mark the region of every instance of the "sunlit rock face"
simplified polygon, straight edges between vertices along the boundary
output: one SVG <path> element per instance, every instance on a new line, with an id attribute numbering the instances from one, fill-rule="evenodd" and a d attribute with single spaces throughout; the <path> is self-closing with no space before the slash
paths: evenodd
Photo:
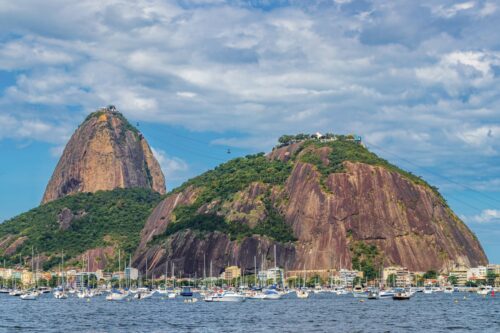
<path id="1" fill-rule="evenodd" d="M 218 231 L 199 234 L 196 230 L 182 230 L 159 241 L 154 238 L 164 233 L 168 226 L 176 221 L 175 208 L 193 205 L 202 192 L 201 188 L 190 186 L 168 196 L 158 205 L 147 221 L 141 235 L 141 242 L 135 256 L 135 264 L 143 270 L 147 261 L 149 270 L 160 274 L 174 262 L 177 272 L 202 275 L 210 263 L 214 272 L 218 273 L 229 264 L 236 264 L 251 272 L 256 262 L 258 267 L 273 267 L 275 246 L 278 266 L 292 270 L 309 269 L 352 268 L 353 246 L 360 243 L 377 246 L 383 266 L 402 265 L 413 271 L 439 270 L 450 268 L 456 265 L 475 266 L 487 263 L 487 258 L 478 240 L 462 221 L 455 215 L 436 191 L 427 185 L 418 184 L 402 174 L 384 166 L 348 161 L 343 162 L 343 171 L 322 175 L 317 166 L 303 161 L 301 154 L 311 154 L 311 149 L 300 151 L 300 143 L 274 150 L 266 157 L 270 160 L 279 160 L 293 163 L 289 176 L 283 183 L 276 185 L 253 182 L 224 202 L 215 201 L 197 209 L 200 214 L 216 209 L 216 213 L 231 223 L 245 223 L 251 228 L 267 218 L 262 202 L 268 199 L 281 214 L 286 224 L 290 226 L 297 241 L 282 243 L 257 235 L 235 240 Z M 314 148 L 314 152 L 325 165 L 332 151 L 329 147 Z"/>
<path id="2" fill-rule="evenodd" d="M 135 128 L 113 107 L 108 107 L 93 113 L 83 122 L 75 132 L 66 146 L 57 166 L 48 184 L 41 203 L 46 203 L 71 194 L 83 192 L 93 192 L 118 188 L 130 188 L 134 187 L 149 188 L 162 194 L 166 192 L 165 180 L 159 164 L 155 158 L 146 140 L 139 131 Z"/>

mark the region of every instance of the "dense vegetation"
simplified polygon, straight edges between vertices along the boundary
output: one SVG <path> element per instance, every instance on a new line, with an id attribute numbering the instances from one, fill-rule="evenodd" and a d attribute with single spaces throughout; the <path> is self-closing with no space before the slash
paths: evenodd
<path id="1" fill-rule="evenodd" d="M 301 161 L 315 165 L 319 172 L 326 178 L 330 173 L 345 172 L 343 164 L 346 161 L 363 163 L 376 166 L 380 166 L 388 170 L 399 174 L 416 184 L 425 186 L 432 190 L 444 203 L 444 201 L 437 188 L 432 186 L 420 177 L 415 175 L 396 166 L 383 159 L 371 152 L 364 146 L 352 140 L 344 139 L 346 140 L 339 140 L 322 142 L 318 140 L 309 140 L 305 141 L 300 150 L 296 152 L 297 156 L 301 151 L 300 158 Z M 315 148 L 328 147 L 332 149 L 328 157 L 328 164 L 323 163 Z"/>
<path id="2" fill-rule="evenodd" d="M 185 189 L 190 186 L 200 188 L 201 192 L 193 205 L 179 207 L 174 210 L 175 222 L 170 224 L 164 234 L 156 237 L 156 242 L 178 231 L 186 229 L 197 230 L 203 232 L 219 231 L 230 235 L 231 239 L 239 239 L 256 234 L 267 236 L 280 242 L 295 241 L 291 228 L 285 223 L 284 219 L 268 198 L 270 193 L 266 194 L 264 201 L 266 212 L 266 219 L 252 229 L 247 225 L 239 221 L 228 222 L 219 214 L 222 202 L 231 199 L 234 194 L 248 187 L 251 183 L 256 182 L 272 185 L 282 185 L 290 175 L 293 166 L 291 162 L 284 162 L 277 160 L 269 160 L 261 153 L 232 160 L 219 166 L 214 169 L 188 181 L 173 191 L 176 193 Z M 198 209 L 204 205 L 217 202 L 210 212 L 205 214 L 199 214 Z"/>
<path id="3" fill-rule="evenodd" d="M 350 245 L 350 249 L 352 256 L 352 267 L 357 270 L 362 271 L 367 281 L 372 280 L 378 277 L 380 268 L 382 267 L 381 262 L 381 257 L 377 248 L 375 245 L 370 245 L 361 241 L 357 241 Z"/>
<path id="4" fill-rule="evenodd" d="M 249 155 L 231 160 L 218 166 L 214 169 L 207 172 L 186 182 L 182 185 L 174 190 L 173 193 L 178 193 L 191 186 L 202 188 L 203 192 L 198 199 L 199 204 L 207 203 L 217 199 L 225 200 L 235 193 L 242 190 L 252 183 L 257 181 L 268 184 L 275 185 L 282 185 L 286 180 L 290 174 L 293 166 L 291 162 L 286 163 L 278 160 L 270 160 L 265 157 L 263 153 L 253 155 Z"/>
<path id="5" fill-rule="evenodd" d="M 156 237 L 156 242 L 178 231 L 186 229 L 197 230 L 201 232 L 219 231 L 230 235 L 232 239 L 238 239 L 254 234 L 264 235 L 279 241 L 291 241 L 295 239 L 291 229 L 285 222 L 283 218 L 270 201 L 269 195 L 265 195 L 266 220 L 258 224 L 255 228 L 251 229 L 245 224 L 238 221 L 229 222 L 224 219 L 221 207 L 224 202 L 232 199 L 236 193 L 245 189 L 253 182 L 260 182 L 265 184 L 282 186 L 290 175 L 295 162 L 300 161 L 314 165 L 321 174 L 320 182 L 324 190 L 327 191 L 326 182 L 328 175 L 332 173 L 345 172 L 344 162 L 348 161 L 364 163 L 383 167 L 388 170 L 398 173 L 416 184 L 427 186 L 436 192 L 440 196 L 436 188 L 432 187 L 420 178 L 393 165 L 371 152 L 361 144 L 358 137 L 351 135 L 343 135 L 327 134 L 318 139 L 315 135 L 300 134 L 296 135 L 285 135 L 279 138 L 279 146 L 284 146 L 296 142 L 302 142 L 301 146 L 287 163 L 280 160 L 270 160 L 262 153 L 234 159 L 188 181 L 172 192 L 179 193 L 190 186 L 201 190 L 195 203 L 187 207 L 179 207 L 174 210 L 175 219 L 169 226 L 163 235 Z M 331 149 L 326 162 L 319 156 L 318 148 L 327 147 Z M 199 208 L 211 204 L 211 211 L 207 214 L 199 214 Z"/>
<path id="6" fill-rule="evenodd" d="M 27 236 L 26 240 L 17 250 L 14 256 L 5 256 L 2 248 L 0 258 L 4 259 L 2 255 L 10 262 L 18 263 L 20 254 L 23 257 L 30 257 L 32 247 L 42 255 L 46 255 L 50 258 L 46 266 L 59 263 L 59 253 L 63 250 L 67 258 L 74 257 L 88 249 L 103 246 L 114 245 L 129 253 L 135 249 L 139 241 L 140 232 L 153 207 L 162 199 L 158 193 L 145 189 L 117 189 L 112 191 L 103 191 L 95 193 L 84 193 L 68 196 L 36 208 L 0 224 L 0 240 L 8 235 Z M 64 208 L 68 208 L 77 216 L 66 230 L 61 229 L 57 217 Z"/>

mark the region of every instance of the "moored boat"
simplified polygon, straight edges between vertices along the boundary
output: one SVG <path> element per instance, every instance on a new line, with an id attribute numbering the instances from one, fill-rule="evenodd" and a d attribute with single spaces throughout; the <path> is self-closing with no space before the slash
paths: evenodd
<path id="1" fill-rule="evenodd" d="M 486 295 L 490 294 L 493 290 L 492 286 L 480 286 L 477 290 L 477 294 L 482 295 Z"/>
<path id="2" fill-rule="evenodd" d="M 265 300 L 277 300 L 281 299 L 282 295 L 275 289 L 267 289 L 263 291 L 263 293 L 264 295 L 262 299 Z"/>
<path id="3" fill-rule="evenodd" d="M 368 291 L 368 295 L 367 298 L 371 300 L 375 300 L 380 299 L 380 292 L 379 290 L 374 288 L 375 289 L 371 289 Z"/>
<path id="4" fill-rule="evenodd" d="M 38 298 L 39 294 L 37 292 L 33 291 L 30 291 L 25 293 L 24 292 L 21 296 L 20 294 L 20 299 L 25 300 L 36 300 Z"/>
<path id="5" fill-rule="evenodd" d="M 399 289 L 401 290 L 397 290 L 392 298 L 394 299 L 392 300 L 409 300 L 412 296 L 413 294 L 410 292 L 403 289 Z"/>
<path id="6" fill-rule="evenodd" d="M 110 294 L 106 296 L 106 300 L 111 301 L 120 301 L 125 299 L 128 295 L 128 293 L 116 290 L 115 290 L 110 293 Z"/>
<path id="7" fill-rule="evenodd" d="M 296 291 L 296 294 L 297 298 L 302 299 L 307 299 L 309 297 L 309 293 L 308 291 L 303 289 L 300 289 Z"/>
<path id="8" fill-rule="evenodd" d="M 218 293 L 214 293 L 209 295 L 204 298 L 204 301 L 209 302 L 242 302 L 246 300 L 246 298 L 244 295 L 237 293 L 233 291 L 224 291 L 226 292 Z"/>
<path id="9" fill-rule="evenodd" d="M 183 287 L 181 292 L 180 293 L 181 296 L 186 297 L 192 297 L 193 295 L 193 291 L 192 293 L 191 287 Z"/>

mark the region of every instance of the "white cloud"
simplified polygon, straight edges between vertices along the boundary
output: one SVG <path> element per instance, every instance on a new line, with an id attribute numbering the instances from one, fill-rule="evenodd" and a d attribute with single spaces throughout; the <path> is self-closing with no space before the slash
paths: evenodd
<path id="1" fill-rule="evenodd" d="M 440 16 L 447 18 L 451 18 L 459 13 L 463 11 L 466 11 L 472 9 L 477 5 L 474 1 L 469 1 L 467 2 L 463 2 L 454 4 L 450 6 L 448 6 L 440 5 L 434 8 L 433 9 L 434 13 Z"/>
<path id="2" fill-rule="evenodd" d="M 177 92 L 176 95 L 180 97 L 187 98 L 193 98 L 197 96 L 197 94 L 192 92 L 183 91 L 181 92 Z"/>
<path id="3" fill-rule="evenodd" d="M 500 210 L 492 209 L 485 209 L 478 215 L 473 216 L 469 218 L 466 218 L 467 221 L 478 223 L 499 223 L 500 221 Z"/>
<path id="4" fill-rule="evenodd" d="M 494 14 L 497 10 L 497 6 L 495 3 L 491 2 L 486 2 L 483 7 L 480 11 L 480 16 L 489 16 Z"/>
<path id="5" fill-rule="evenodd" d="M 33 139 L 61 145 L 88 112 L 102 105 L 114 104 L 132 121 L 163 123 L 195 130 L 221 133 L 216 143 L 266 151 L 282 133 L 329 131 L 344 133 L 354 132 L 398 155 L 410 158 L 416 163 L 444 168 L 457 162 L 464 173 L 478 163 L 492 165 L 498 162 L 498 134 L 499 115 L 500 55 L 497 50 L 498 11 L 493 1 L 463 1 L 459 3 L 431 0 L 417 1 L 291 1 L 292 5 L 268 10 L 260 10 L 243 2 L 196 1 L 187 2 L 151 0 L 127 1 L 18 1 L 0 5 L 0 68 L 15 79 L 5 81 L 0 97 L 0 138 Z M 182 171 L 184 162 L 171 158 L 171 168 Z M 495 176 L 491 168 L 484 168 L 491 178 Z"/>
<path id="6" fill-rule="evenodd" d="M 53 123 L 34 118 L 21 118 L 8 114 L 0 114 L 0 139 L 5 138 L 12 138 L 24 140 L 31 139 L 52 143 L 61 143 L 66 141 L 69 137 L 71 129 L 65 124 L 53 124 Z"/>
<path id="7" fill-rule="evenodd" d="M 500 126 L 490 125 L 486 126 L 482 126 L 477 128 L 465 130 L 457 133 L 462 140 L 471 145 L 477 146 L 486 144 L 489 142 L 494 142 L 499 140 L 500 134 Z"/>
<path id="8" fill-rule="evenodd" d="M 172 183 L 178 184 L 180 180 L 184 180 L 189 170 L 189 165 L 183 160 L 179 158 L 174 156 L 170 156 L 164 151 L 160 149 L 155 148 L 151 148 L 155 157 L 158 161 L 161 167 L 168 184 Z"/>

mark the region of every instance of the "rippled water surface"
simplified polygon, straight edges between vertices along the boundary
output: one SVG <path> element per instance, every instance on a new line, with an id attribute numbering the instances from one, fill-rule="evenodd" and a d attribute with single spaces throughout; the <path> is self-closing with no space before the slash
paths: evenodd
<path id="1" fill-rule="evenodd" d="M 419 293 L 409 301 L 377 300 L 361 302 L 350 295 L 340 296 L 327 293 L 313 295 L 307 300 L 296 299 L 293 293 L 277 301 L 248 300 L 243 303 L 206 303 L 201 301 L 193 304 L 183 303 L 182 299 L 168 300 L 159 294 L 150 299 L 121 302 L 107 302 L 103 296 L 87 300 L 74 297 L 64 300 L 55 300 L 51 294 L 46 294 L 35 301 L 25 301 L 4 294 L 0 295 L 0 332 L 20 331 L 39 332 L 240 332 L 450 332 L 500 332 L 500 296 L 484 298 L 475 294 L 455 293 L 451 295 L 442 293 L 429 295 Z"/>

